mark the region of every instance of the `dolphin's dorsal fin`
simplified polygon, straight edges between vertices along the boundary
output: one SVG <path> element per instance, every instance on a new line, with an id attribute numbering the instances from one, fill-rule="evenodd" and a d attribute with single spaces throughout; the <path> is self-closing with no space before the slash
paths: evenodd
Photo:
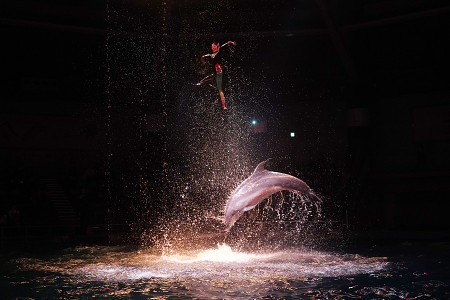
<path id="1" fill-rule="evenodd" d="M 253 173 L 254 174 L 265 171 L 266 170 L 264 166 L 265 166 L 265 165 L 270 159 L 270 158 L 266 160 L 259 163 L 255 169 Z"/>

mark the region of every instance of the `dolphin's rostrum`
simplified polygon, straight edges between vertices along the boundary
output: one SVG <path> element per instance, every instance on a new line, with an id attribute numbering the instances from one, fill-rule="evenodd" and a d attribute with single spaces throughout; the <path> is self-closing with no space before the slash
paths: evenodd
<path id="1" fill-rule="evenodd" d="M 262 201 L 274 193 L 284 190 L 296 192 L 307 195 L 311 200 L 321 202 L 320 198 L 317 197 L 306 183 L 299 179 L 291 175 L 266 170 L 264 166 L 267 160 L 258 164 L 251 176 L 245 180 L 236 188 L 228 199 L 225 211 L 225 217 L 224 221 L 226 226 L 226 230 L 230 229 L 238 219 L 242 216 L 244 212 L 250 210 Z"/>

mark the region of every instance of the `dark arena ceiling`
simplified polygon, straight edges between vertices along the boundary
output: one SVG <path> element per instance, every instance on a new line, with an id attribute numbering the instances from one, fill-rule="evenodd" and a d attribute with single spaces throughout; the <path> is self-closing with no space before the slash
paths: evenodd
<path id="1" fill-rule="evenodd" d="M 0 2 L 0 28 L 3 38 L 1 50 L 2 66 L 1 82 L 4 98 L 19 99 L 23 96 L 16 90 L 24 87 L 28 78 L 39 78 L 56 82 L 51 83 L 77 101 L 90 101 L 88 96 L 79 94 L 87 79 L 97 76 L 93 70 L 99 69 L 105 56 L 105 38 L 108 33 L 154 39 L 167 38 L 169 47 L 172 43 L 192 44 L 192 57 L 208 50 L 211 40 L 224 41 L 232 38 L 252 51 L 251 59 L 246 59 L 247 66 L 261 66 L 275 78 L 281 73 L 297 82 L 325 82 L 329 85 L 339 86 L 351 82 L 363 82 L 363 86 L 376 86 L 380 93 L 406 93 L 412 91 L 448 89 L 449 46 L 447 40 L 450 35 L 450 5 L 448 1 L 428 0 L 350 0 L 346 1 L 330 0 L 233 0 L 223 1 L 184 0 L 150 1 L 146 0 L 60 1 L 6 0 Z M 241 46 L 240 51 L 247 51 Z"/>

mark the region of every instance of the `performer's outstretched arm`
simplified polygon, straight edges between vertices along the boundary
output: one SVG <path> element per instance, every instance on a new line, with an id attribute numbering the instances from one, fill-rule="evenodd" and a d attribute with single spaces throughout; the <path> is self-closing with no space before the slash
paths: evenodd
<path id="1" fill-rule="evenodd" d="M 229 44 L 236 45 L 236 43 L 232 41 L 229 41 L 224 44 L 220 46 L 223 47 Z"/>
<path id="2" fill-rule="evenodd" d="M 201 57 L 201 62 L 205 62 L 205 61 L 207 57 L 211 57 L 213 55 L 209 54 L 206 54 Z"/>
<path id="3" fill-rule="evenodd" d="M 200 80 L 201 81 L 196 84 L 197 85 L 201 85 L 205 83 L 205 82 L 212 81 L 214 78 L 215 74 L 211 74 L 207 76 Z"/>

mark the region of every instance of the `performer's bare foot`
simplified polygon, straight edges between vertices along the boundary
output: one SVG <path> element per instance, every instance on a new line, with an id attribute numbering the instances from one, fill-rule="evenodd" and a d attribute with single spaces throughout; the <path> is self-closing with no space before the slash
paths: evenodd
<path id="1" fill-rule="evenodd" d="M 222 91 L 219 92 L 222 103 L 223 110 L 224 109 L 226 109 L 225 104 L 225 99 L 224 95 Z"/>

